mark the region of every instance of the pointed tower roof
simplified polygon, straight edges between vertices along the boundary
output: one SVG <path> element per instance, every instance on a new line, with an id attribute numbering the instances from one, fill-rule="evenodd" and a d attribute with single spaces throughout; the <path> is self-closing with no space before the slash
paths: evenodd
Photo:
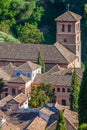
<path id="1" fill-rule="evenodd" d="M 82 17 L 79 15 L 70 11 L 68 11 L 66 12 L 55 19 L 55 21 L 77 21 L 81 19 Z"/>

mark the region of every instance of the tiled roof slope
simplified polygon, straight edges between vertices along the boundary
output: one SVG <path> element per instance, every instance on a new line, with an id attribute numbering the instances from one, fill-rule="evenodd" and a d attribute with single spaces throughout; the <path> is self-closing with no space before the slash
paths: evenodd
<path id="1" fill-rule="evenodd" d="M 21 76 L 13 77 L 7 82 L 16 83 L 25 83 L 29 81 L 31 79 L 23 75 L 19 75 Z"/>
<path id="2" fill-rule="evenodd" d="M 68 86 L 71 86 L 71 82 L 72 76 L 69 76 L 65 75 L 67 76 L 63 75 L 56 75 L 58 76 L 54 75 L 41 74 L 37 74 L 32 84 L 32 85 L 35 84 L 41 84 L 43 82 L 51 83 L 53 85 Z"/>
<path id="3" fill-rule="evenodd" d="M 0 68 L 3 70 L 7 73 L 12 76 L 16 67 L 17 66 L 15 66 L 11 63 L 7 64 L 9 65 L 3 66 Z"/>
<path id="4" fill-rule="evenodd" d="M 50 116 L 54 114 L 54 112 L 50 110 L 45 107 L 43 107 L 40 111 L 48 116 Z"/>
<path id="5" fill-rule="evenodd" d="M 33 71 L 41 67 L 41 66 L 36 64 L 29 61 L 27 61 L 27 62 L 23 64 L 16 68 L 16 71 L 19 70 L 17 71 L 21 70 L 19 71 L 29 72 Z"/>
<path id="6" fill-rule="evenodd" d="M 75 54 L 76 52 L 76 44 L 66 44 L 62 43 L 62 45 Z"/>
<path id="7" fill-rule="evenodd" d="M 38 53 L 40 50 L 42 54 L 45 61 L 45 62 L 50 63 L 63 63 L 67 64 L 70 63 L 71 59 L 70 62 L 68 58 L 67 60 L 64 55 L 65 53 L 63 55 L 63 51 L 61 55 L 61 53 L 59 49 L 54 45 L 50 45 L 36 44 L 16 44 L 4 43 L 0 43 L 0 59 L 3 60 L 7 60 L 16 61 L 14 60 L 18 61 L 16 60 L 21 61 L 29 61 L 29 60 L 33 62 L 37 62 L 38 60 Z M 71 57 L 73 61 L 74 58 L 74 54 L 70 56 L 73 56 L 73 57 Z M 69 53 L 71 51 L 67 50 L 69 51 L 65 51 Z M 65 48 L 63 47 L 62 47 L 63 49 Z"/>
<path id="8" fill-rule="evenodd" d="M 72 21 L 77 21 L 81 19 L 81 16 L 77 14 L 70 11 L 68 11 L 66 12 L 55 19 L 57 21 L 69 21 L 67 22 Z"/>
<path id="9" fill-rule="evenodd" d="M 6 103 L 12 99 L 14 98 L 10 95 L 8 95 L 8 96 L 4 98 L 1 100 L 0 101 L 0 107 L 4 107 L 2 106 L 6 105 Z"/>
<path id="10" fill-rule="evenodd" d="M 47 122 L 43 119 L 37 116 L 32 122 L 28 128 L 26 129 L 29 130 L 45 130 L 46 128 Z"/>
<path id="11" fill-rule="evenodd" d="M 10 80 L 11 77 L 12 76 L 0 68 L 0 78 L 3 78 L 4 81 L 6 81 Z"/>
<path id="12" fill-rule="evenodd" d="M 18 126 L 14 125 L 11 123 L 6 122 L 5 126 L 4 124 L 2 128 L 4 130 L 21 130 Z"/>
<path id="13" fill-rule="evenodd" d="M 22 104 L 20 103 L 24 103 L 27 99 L 26 95 L 22 93 L 21 93 L 15 97 L 14 100 L 15 100 L 19 103 Z"/>
<path id="14" fill-rule="evenodd" d="M 66 119 L 67 120 L 68 120 L 73 127 L 77 129 L 78 127 L 78 123 L 79 125 L 78 120 L 78 113 L 70 110 L 69 109 L 65 109 L 64 112 L 64 116 Z"/>
<path id="15" fill-rule="evenodd" d="M 76 56 L 73 54 L 75 53 L 73 53 L 62 45 L 63 44 L 57 43 L 55 45 L 58 50 L 67 61 L 69 63 L 70 63 L 76 59 Z"/>
<path id="16" fill-rule="evenodd" d="M 61 71 L 65 69 L 63 68 L 61 68 L 58 64 L 54 66 L 50 69 L 50 70 L 45 73 L 47 74 L 51 74 L 52 75 Z"/>

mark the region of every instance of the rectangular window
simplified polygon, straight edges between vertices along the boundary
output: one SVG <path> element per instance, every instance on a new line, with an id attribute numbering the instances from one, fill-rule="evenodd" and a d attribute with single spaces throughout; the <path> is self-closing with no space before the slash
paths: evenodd
<path id="1" fill-rule="evenodd" d="M 60 88 L 57 88 L 57 92 L 60 92 Z"/>
<path id="2" fill-rule="evenodd" d="M 71 32 L 71 26 L 72 25 L 68 24 L 68 32 Z"/>
<path id="3" fill-rule="evenodd" d="M 15 89 L 13 87 L 12 89 L 12 95 L 15 95 L 16 93 Z"/>
<path id="4" fill-rule="evenodd" d="M 64 37 L 64 43 L 68 42 L 67 41 L 66 37 L 65 39 Z"/>
<path id="5" fill-rule="evenodd" d="M 62 88 L 62 92 L 65 92 L 65 88 Z"/>
<path id="6" fill-rule="evenodd" d="M 69 89 L 68 87 L 67 92 L 70 92 L 70 88 Z"/>
<path id="7" fill-rule="evenodd" d="M 65 25 L 63 23 L 61 31 L 64 32 L 65 30 Z"/>
<path id="8" fill-rule="evenodd" d="M 62 99 L 62 105 L 66 106 L 66 100 L 64 99 Z"/>
<path id="9" fill-rule="evenodd" d="M 77 41 L 79 41 L 79 36 L 77 36 Z"/>

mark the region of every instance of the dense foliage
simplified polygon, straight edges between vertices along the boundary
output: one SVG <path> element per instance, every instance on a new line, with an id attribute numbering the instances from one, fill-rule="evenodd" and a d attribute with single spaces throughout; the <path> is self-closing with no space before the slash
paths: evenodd
<path id="1" fill-rule="evenodd" d="M 53 90 L 53 86 L 51 84 L 43 83 L 38 87 L 34 87 L 32 90 L 31 96 L 31 100 L 29 102 L 29 107 L 34 108 L 40 107 L 43 106 L 49 102 L 51 102 L 51 103 L 55 101 L 54 91 Z"/>
<path id="2" fill-rule="evenodd" d="M 79 14 L 83 17 L 81 22 L 82 38 L 82 50 L 84 50 L 85 51 L 87 40 L 86 36 L 87 32 L 87 0 L 48 0 L 1 0 L 0 3 L 0 31 L 12 34 L 14 36 L 18 39 L 20 39 L 23 43 L 25 42 L 30 43 L 34 42 L 35 44 L 35 40 L 39 41 L 38 43 L 52 44 L 55 43 L 56 39 L 56 25 L 55 18 L 57 17 L 66 11 L 67 11 L 67 6 L 68 2 L 70 5 L 69 9 L 74 12 Z M 30 31 L 26 30 L 26 25 L 27 25 L 31 26 L 33 25 L 37 28 L 34 28 L 35 30 L 35 34 L 30 36 Z M 85 52 L 82 51 L 82 57 L 84 61 L 85 59 Z M 42 31 L 44 35 L 44 41 L 42 40 L 40 40 L 40 38 L 43 39 L 42 36 L 42 32 L 40 35 L 40 31 Z M 37 40 L 37 38 L 36 30 L 38 29 L 39 36 Z M 31 29 L 31 32 L 34 32 L 34 30 Z M 78 9 L 77 7 L 78 4 Z M 23 40 L 22 38 L 23 35 Z M 30 37 L 28 37 L 29 35 Z M 32 38 L 33 36 L 33 40 Z M 28 39 L 30 38 L 30 40 Z M 34 39 L 35 37 L 36 39 Z"/>
<path id="3" fill-rule="evenodd" d="M 0 98 L 1 100 L 1 95 L 4 90 L 5 84 L 2 78 L 0 78 Z"/>
<path id="4" fill-rule="evenodd" d="M 79 98 L 79 104 L 78 102 L 79 108 L 79 112 L 78 110 L 79 114 L 79 124 L 86 123 L 87 123 L 87 63 L 85 66 L 85 70 L 84 71 L 82 80 L 80 89 Z"/>
<path id="5" fill-rule="evenodd" d="M 83 124 L 77 129 L 80 130 L 87 130 L 87 124 Z"/>
<path id="6" fill-rule="evenodd" d="M 13 43 L 20 43 L 20 41 L 12 36 L 12 35 L 5 33 L 0 31 L 0 42 Z"/>
<path id="7" fill-rule="evenodd" d="M 65 120 L 63 114 L 63 112 L 61 111 L 59 111 L 59 118 L 57 122 L 57 125 L 56 130 L 67 130 L 66 127 Z"/>
<path id="8" fill-rule="evenodd" d="M 41 72 L 44 73 L 45 73 L 45 64 L 44 60 L 40 51 L 39 50 L 38 57 L 38 64 L 41 65 Z"/>
<path id="9" fill-rule="evenodd" d="M 78 103 L 79 89 L 79 84 L 78 77 L 76 73 L 76 69 L 74 67 L 74 70 L 72 76 L 71 90 L 70 97 L 70 109 L 73 111 L 77 112 L 78 110 Z"/>

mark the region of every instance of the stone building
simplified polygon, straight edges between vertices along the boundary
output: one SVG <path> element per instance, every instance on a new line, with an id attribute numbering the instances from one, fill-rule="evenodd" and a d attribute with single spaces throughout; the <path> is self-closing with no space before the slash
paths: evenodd
<path id="1" fill-rule="evenodd" d="M 57 23 L 57 28 L 56 41 L 57 41 L 62 44 L 67 48 L 73 52 L 78 58 L 77 60 L 78 60 L 76 64 L 76 67 L 80 67 L 81 65 L 81 35 L 80 24 L 81 16 L 70 11 L 68 11 L 66 12 L 57 18 L 55 19 Z"/>
<path id="2" fill-rule="evenodd" d="M 54 65 L 58 64 L 62 67 L 66 68 L 73 67 L 73 66 L 80 67 L 81 65 L 81 46 L 80 22 L 81 16 L 70 11 L 68 11 L 66 12 L 57 18 L 56 17 L 57 26 L 56 43 L 53 45 L 34 44 L 13 44 L 11 43 L 7 44 L 0 43 L 0 66 L 7 64 L 9 62 L 11 62 L 15 64 L 15 65 L 19 65 L 26 62 L 27 61 L 31 61 L 35 63 L 38 63 L 38 54 L 40 50 L 46 65 L 46 70 L 47 70 L 51 69 Z"/>

